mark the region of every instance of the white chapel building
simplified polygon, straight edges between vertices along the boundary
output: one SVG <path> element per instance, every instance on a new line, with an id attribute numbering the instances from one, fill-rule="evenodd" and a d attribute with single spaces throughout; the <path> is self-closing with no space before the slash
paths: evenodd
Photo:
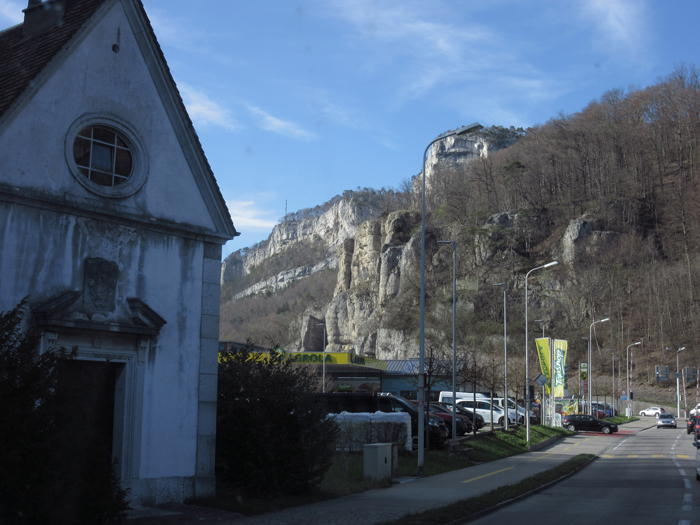
<path id="1" fill-rule="evenodd" d="M 221 246 L 238 235 L 140 0 L 29 0 L 23 23 L 0 32 L 0 311 L 8 311 L 28 296 L 29 322 L 42 331 L 41 351 L 54 347 L 74 348 L 89 374 L 89 363 L 109 362 L 113 390 L 112 454 L 123 486 L 130 489 L 131 505 L 160 503 L 214 495 L 214 478 Z"/>

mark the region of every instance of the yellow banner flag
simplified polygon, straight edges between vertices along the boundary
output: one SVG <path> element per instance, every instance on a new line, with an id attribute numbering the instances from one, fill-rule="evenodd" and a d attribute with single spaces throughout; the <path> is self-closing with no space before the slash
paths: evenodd
<path id="1" fill-rule="evenodd" d="M 552 385 L 553 383 L 553 393 L 554 397 L 564 397 L 564 388 L 566 380 L 565 370 L 566 356 L 567 358 L 568 342 L 565 340 L 554 340 L 554 358 L 553 373 L 554 375 Z"/>
<path id="2" fill-rule="evenodd" d="M 547 379 L 551 381 L 550 354 L 549 338 L 540 338 L 535 340 L 542 373 Z M 546 388 L 547 393 L 551 392 L 550 391 L 549 385 L 547 385 Z"/>

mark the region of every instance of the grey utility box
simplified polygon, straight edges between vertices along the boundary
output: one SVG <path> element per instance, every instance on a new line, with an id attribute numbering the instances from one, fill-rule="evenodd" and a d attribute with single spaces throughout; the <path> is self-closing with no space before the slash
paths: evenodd
<path id="1" fill-rule="evenodd" d="M 374 444 L 364 444 L 364 476 L 375 479 L 391 478 L 392 472 L 392 443 L 374 443 Z"/>

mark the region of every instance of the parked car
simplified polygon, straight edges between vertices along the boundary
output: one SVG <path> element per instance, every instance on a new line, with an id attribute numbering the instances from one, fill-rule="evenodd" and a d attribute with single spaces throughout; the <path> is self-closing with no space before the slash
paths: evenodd
<path id="1" fill-rule="evenodd" d="M 700 404 L 699 404 L 694 407 L 694 408 L 690 410 L 689 415 L 691 416 L 695 416 L 700 415 Z"/>
<path id="2" fill-rule="evenodd" d="M 462 399 L 457 401 L 457 404 L 466 408 L 473 409 L 484 418 L 484 419 L 488 424 L 492 422 L 491 418 L 493 413 L 493 423 L 503 426 L 505 419 L 505 414 L 502 408 L 497 405 L 491 405 L 491 403 L 485 399 L 477 399 L 475 403 L 473 400 Z M 513 417 L 509 418 L 509 424 L 515 424 L 515 411 L 510 411 L 513 413 Z"/>
<path id="3" fill-rule="evenodd" d="M 616 424 L 607 422 L 592 416 L 577 414 L 567 415 L 562 417 L 562 426 L 571 431 L 600 431 L 606 434 L 610 434 L 618 431 L 618 428 Z"/>
<path id="4" fill-rule="evenodd" d="M 470 433 L 473 430 L 472 425 L 471 418 L 456 411 L 456 420 L 457 424 L 456 431 L 456 435 L 462 435 Z M 436 403 L 430 403 L 430 410 L 443 419 L 450 432 L 450 436 L 452 435 L 451 430 L 453 412 L 445 408 Z"/>
<path id="5" fill-rule="evenodd" d="M 514 399 L 510 398 L 508 400 L 508 409 L 517 411 L 518 415 L 518 424 L 525 424 L 525 419 L 526 411 L 524 407 L 517 405 Z M 499 397 L 495 397 L 493 402 L 501 407 L 503 407 L 506 398 Z M 536 424 L 539 420 L 533 411 L 529 411 L 531 423 Z"/>
<path id="6" fill-rule="evenodd" d="M 660 414 L 665 413 L 665 409 L 662 407 L 654 406 L 640 411 L 639 414 L 641 416 L 654 416 L 658 417 Z"/>
<path id="7" fill-rule="evenodd" d="M 657 429 L 663 427 L 673 428 L 677 428 L 676 420 L 674 415 L 670 413 L 661 413 L 657 418 Z"/>
<path id="8" fill-rule="evenodd" d="M 602 419 L 608 417 L 612 417 L 613 413 L 612 409 L 608 407 L 601 403 L 592 403 L 594 414 L 595 414 L 597 410 L 597 417 Z"/>
<path id="9" fill-rule="evenodd" d="M 452 413 L 434 403 L 430 403 L 429 410 L 432 416 L 437 417 L 441 419 L 447 428 L 449 437 L 452 435 Z M 456 435 L 462 435 L 468 433 L 471 429 L 471 421 L 467 421 L 467 419 L 461 415 L 457 415 L 456 420 L 457 425 L 456 428 Z M 411 402 L 414 406 L 418 406 L 418 401 L 411 400 Z"/>
<path id="10" fill-rule="evenodd" d="M 457 407 L 457 412 L 467 417 L 472 421 L 472 425 L 476 425 L 476 429 L 479 430 L 485 426 L 485 420 L 480 414 L 476 413 L 476 414 L 470 409 L 465 408 L 458 404 Z M 450 411 L 452 410 L 452 402 L 445 402 L 443 403 L 438 403 L 438 405 Z"/>

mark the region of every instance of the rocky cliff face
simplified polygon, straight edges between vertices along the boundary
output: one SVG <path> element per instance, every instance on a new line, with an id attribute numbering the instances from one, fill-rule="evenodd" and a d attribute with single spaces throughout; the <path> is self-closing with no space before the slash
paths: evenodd
<path id="1" fill-rule="evenodd" d="M 328 305 L 319 305 L 300 314 L 292 329 L 299 332 L 297 342 L 286 346 L 290 350 L 320 351 L 322 347 L 321 323 L 325 322 L 327 333 L 327 351 L 346 351 L 353 349 L 358 355 L 373 355 L 382 359 L 408 358 L 417 355 L 418 346 L 414 336 L 390 323 L 384 315 L 388 306 L 403 295 L 408 303 L 417 297 L 416 285 L 420 282 L 420 213 L 412 211 L 397 211 L 380 220 L 383 210 L 377 206 L 359 204 L 343 199 L 318 218 L 278 224 L 266 242 L 235 257 L 229 257 L 222 265 L 222 284 L 248 274 L 264 261 L 304 240 L 319 239 L 336 254 L 311 265 L 287 269 L 252 285 L 234 296 L 234 300 L 262 291 L 278 291 L 292 281 L 304 278 L 324 269 L 338 267 L 338 277 L 334 297 Z M 429 180 L 438 170 L 459 169 L 460 165 L 486 155 L 490 152 L 517 142 L 518 132 L 500 129 L 498 137 L 492 129 L 471 137 L 450 137 L 433 145 L 427 163 L 426 173 Z M 481 248 L 483 258 L 494 257 L 500 249 L 497 240 L 504 229 L 534 228 L 530 221 L 511 213 L 490 218 L 484 228 L 490 232 Z"/>
<path id="2" fill-rule="evenodd" d="M 354 236 L 356 228 L 365 221 L 378 218 L 383 213 L 381 209 L 370 204 L 353 203 L 345 200 L 340 200 L 318 218 L 295 221 L 283 222 L 275 226 L 268 240 L 253 248 L 230 256 L 222 263 L 221 278 L 221 285 L 248 274 L 265 260 L 280 253 L 297 242 L 320 238 L 327 247 L 334 248 L 342 244 L 345 239 Z M 271 276 L 236 295 L 236 299 L 266 289 L 276 290 L 288 283 L 290 278 L 297 279 L 328 268 L 334 268 L 337 263 L 335 256 L 325 260 L 316 261 L 313 265 L 287 270 L 275 276 Z"/>

